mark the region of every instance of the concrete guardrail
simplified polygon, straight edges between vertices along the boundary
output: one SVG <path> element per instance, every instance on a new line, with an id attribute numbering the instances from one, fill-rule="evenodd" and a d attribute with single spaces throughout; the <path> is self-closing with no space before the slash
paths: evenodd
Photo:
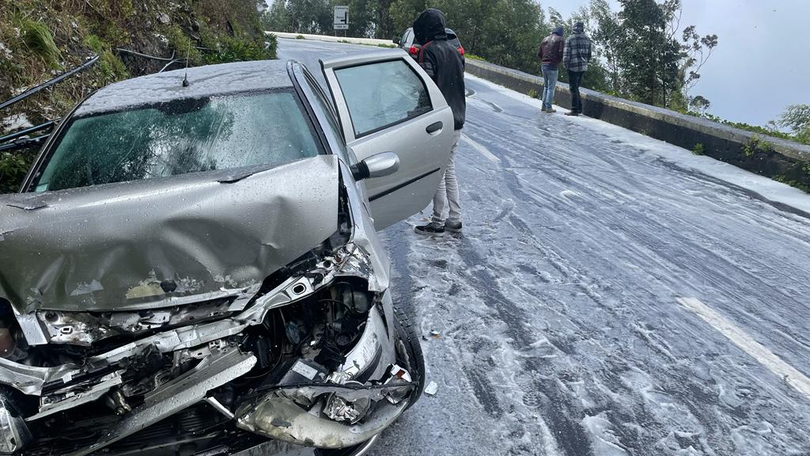
<path id="1" fill-rule="evenodd" d="M 581 88 L 584 115 L 605 121 L 693 151 L 702 149 L 704 154 L 753 172 L 801 187 L 810 188 L 810 147 L 778 138 L 761 135 L 707 120 L 644 104 L 626 100 Z M 542 93 L 543 82 L 541 77 L 502 67 L 486 62 L 468 59 L 466 72 L 524 94 Z M 564 83 L 557 83 L 555 104 L 570 109 L 571 97 L 568 85 Z"/>
<path id="2" fill-rule="evenodd" d="M 279 38 L 290 39 L 301 39 L 300 37 L 310 40 L 330 42 L 340 42 L 353 44 L 370 45 L 374 46 L 383 45 L 395 46 L 391 40 L 371 39 L 334 36 L 316 35 L 281 32 L 266 31 L 265 33 L 275 35 Z"/>

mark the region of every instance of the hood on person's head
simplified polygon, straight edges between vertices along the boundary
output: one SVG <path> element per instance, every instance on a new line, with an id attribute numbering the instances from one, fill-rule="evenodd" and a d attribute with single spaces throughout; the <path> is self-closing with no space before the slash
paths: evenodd
<path id="1" fill-rule="evenodd" d="M 584 23 L 582 22 L 578 22 L 574 24 L 573 32 L 579 34 L 584 33 Z"/>
<path id="2" fill-rule="evenodd" d="M 564 30 L 562 26 L 559 26 L 555 28 L 552 33 L 562 37 L 564 33 Z"/>
<path id="3" fill-rule="evenodd" d="M 446 20 L 443 12 L 437 9 L 430 8 L 421 13 L 413 24 L 413 28 L 416 40 L 420 45 L 424 45 L 439 36 L 446 36 L 445 27 L 446 29 Z"/>

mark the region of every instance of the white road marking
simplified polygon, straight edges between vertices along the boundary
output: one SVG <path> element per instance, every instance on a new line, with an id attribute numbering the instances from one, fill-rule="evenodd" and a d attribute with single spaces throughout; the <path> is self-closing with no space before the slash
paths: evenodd
<path id="1" fill-rule="evenodd" d="M 486 158 L 496 164 L 500 164 L 501 160 L 487 149 L 486 147 L 476 142 L 470 138 L 465 134 L 463 134 L 462 137 L 467 143 Z"/>
<path id="2" fill-rule="evenodd" d="M 677 302 L 703 319 L 748 354 L 810 400 L 810 379 L 788 364 L 721 315 L 695 298 L 678 298 Z"/>

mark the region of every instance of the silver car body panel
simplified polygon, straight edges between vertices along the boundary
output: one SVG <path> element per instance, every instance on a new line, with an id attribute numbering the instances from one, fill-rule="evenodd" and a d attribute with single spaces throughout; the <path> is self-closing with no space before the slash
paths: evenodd
<path id="1" fill-rule="evenodd" d="M 338 229 L 338 158 L 334 156 L 317 156 L 255 173 L 235 182 L 220 183 L 216 172 L 35 194 L 8 195 L 0 198 L 0 266 L 0 297 L 6 298 L 21 315 L 45 309 L 69 311 L 154 309 L 242 294 L 252 296 L 266 277 L 320 244 Z M 171 281 L 170 293 L 163 284 Z"/>
<path id="2" fill-rule="evenodd" d="M 395 152 L 400 158 L 399 172 L 389 176 L 362 181 L 366 188 L 376 229 L 383 229 L 422 210 L 430 203 L 446 168 L 453 140 L 454 126 L 453 114 L 440 90 L 419 65 L 402 50 L 398 49 L 323 61 L 324 76 L 331 91 L 346 142 L 359 161 L 383 152 Z M 395 60 L 402 61 L 410 67 L 425 84 L 433 109 L 427 113 L 360 138 L 356 137 L 350 111 L 342 92 L 335 71 L 351 67 L 387 62 Z M 379 81 L 381 91 L 392 81 Z M 430 127 L 439 124 L 439 129 L 434 131 Z"/>

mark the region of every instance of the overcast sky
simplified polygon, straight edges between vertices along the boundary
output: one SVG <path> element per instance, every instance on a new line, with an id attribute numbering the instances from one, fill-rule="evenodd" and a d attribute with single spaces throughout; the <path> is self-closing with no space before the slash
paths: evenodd
<path id="1" fill-rule="evenodd" d="M 760 125 L 777 118 L 789 104 L 810 104 L 810 0 L 682 0 L 683 6 L 682 26 L 695 25 L 701 35 L 716 33 L 719 37 L 719 44 L 711 58 L 701 71 L 702 79 L 690 92 L 691 96 L 702 95 L 712 102 L 710 113 L 729 120 Z M 580 6 L 590 4 L 589 0 L 540 0 L 543 7 L 553 7 L 567 17 Z M 611 0 L 615 10 L 618 10 L 617 1 Z"/>

